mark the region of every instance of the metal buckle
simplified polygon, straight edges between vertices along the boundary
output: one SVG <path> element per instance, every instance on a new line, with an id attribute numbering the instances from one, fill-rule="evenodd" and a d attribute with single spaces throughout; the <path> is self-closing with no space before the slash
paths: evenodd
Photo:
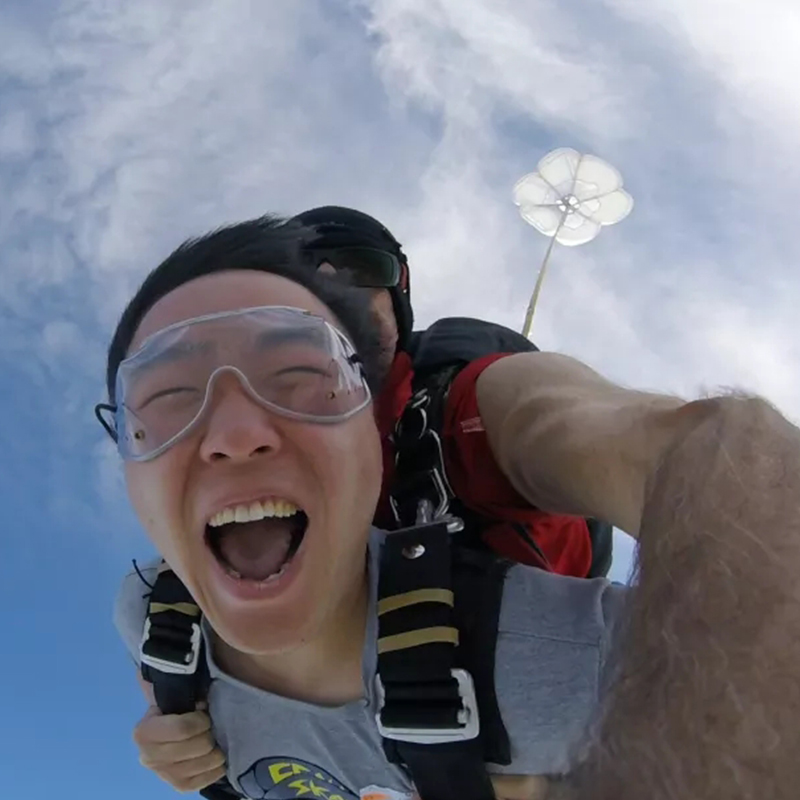
<path id="1" fill-rule="evenodd" d="M 149 655 L 144 652 L 144 645 L 150 639 L 151 623 L 149 615 L 145 621 L 145 625 L 140 647 L 140 658 L 142 664 L 159 671 L 163 673 L 181 675 L 187 675 L 196 673 L 199 660 L 201 645 L 201 629 L 199 623 L 192 623 L 192 631 L 190 641 L 190 649 L 186 656 L 188 660 L 184 663 L 176 662 Z"/>
<path id="2" fill-rule="evenodd" d="M 375 716 L 378 730 L 382 737 L 387 739 L 422 744 L 437 744 L 475 739 L 480 734 L 480 722 L 474 684 L 471 674 L 463 669 L 453 669 L 450 674 L 458 682 L 459 696 L 462 702 L 462 709 L 459 713 L 460 726 L 452 728 L 398 728 L 384 725 L 381 719 L 381 713 L 385 704 L 385 692 L 380 676 L 376 676 L 375 683 L 378 699 L 378 710 Z"/>

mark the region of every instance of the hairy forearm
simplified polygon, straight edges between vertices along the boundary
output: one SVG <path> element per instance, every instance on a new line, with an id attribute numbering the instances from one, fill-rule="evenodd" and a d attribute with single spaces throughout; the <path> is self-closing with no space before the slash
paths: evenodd
<path id="1" fill-rule="evenodd" d="M 731 398 L 716 401 L 716 411 L 667 451 L 645 489 L 637 580 L 612 658 L 612 682 L 584 761 L 563 789 L 569 797 L 582 800 L 784 800 L 800 796 L 800 510 L 800 432 L 763 401 Z"/>

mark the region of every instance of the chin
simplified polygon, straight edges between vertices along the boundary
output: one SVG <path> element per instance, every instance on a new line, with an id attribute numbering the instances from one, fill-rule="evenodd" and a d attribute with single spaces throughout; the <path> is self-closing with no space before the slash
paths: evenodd
<path id="1" fill-rule="evenodd" d="M 231 648 L 241 653 L 253 656 L 277 656 L 298 649 L 313 638 L 313 621 L 308 619 L 302 620 L 297 614 L 276 618 L 271 614 L 238 614 L 236 615 L 222 615 L 216 620 L 209 619 L 216 634 Z"/>

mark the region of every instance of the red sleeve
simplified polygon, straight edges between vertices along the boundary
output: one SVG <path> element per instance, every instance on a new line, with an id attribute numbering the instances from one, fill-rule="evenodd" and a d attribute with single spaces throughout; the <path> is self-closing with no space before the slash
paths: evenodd
<path id="1" fill-rule="evenodd" d="M 476 383 L 483 370 L 509 353 L 500 353 L 474 360 L 457 375 L 451 387 L 444 412 L 443 437 L 446 470 L 454 492 L 473 511 L 489 519 L 500 522 L 489 535 L 492 546 L 503 555 L 519 560 L 519 536 L 513 533 L 513 525 L 523 525 L 545 555 L 553 572 L 584 577 L 591 566 L 591 544 L 586 520 L 578 517 L 548 514 L 535 508 L 515 490 L 496 462 L 480 417 L 476 393 Z"/>

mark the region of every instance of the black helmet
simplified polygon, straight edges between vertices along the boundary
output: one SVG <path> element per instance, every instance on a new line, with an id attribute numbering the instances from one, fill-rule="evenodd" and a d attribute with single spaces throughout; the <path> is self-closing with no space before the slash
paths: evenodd
<path id="1" fill-rule="evenodd" d="M 374 218 L 357 210 L 336 206 L 322 206 L 297 215 L 289 222 L 298 222 L 314 232 L 304 245 L 304 252 L 331 263 L 335 268 L 347 268 L 352 273 L 356 283 L 365 286 L 387 288 L 391 296 L 398 329 L 398 349 L 405 349 L 413 327 L 413 313 L 410 301 L 410 279 L 407 261 L 400 244 L 384 225 Z"/>

